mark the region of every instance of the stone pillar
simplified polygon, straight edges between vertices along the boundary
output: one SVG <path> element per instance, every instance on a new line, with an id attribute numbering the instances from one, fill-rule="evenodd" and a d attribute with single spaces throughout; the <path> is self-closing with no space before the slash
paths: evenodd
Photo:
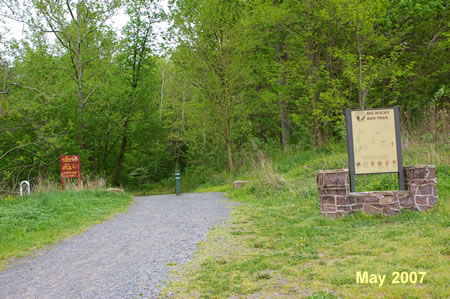
<path id="1" fill-rule="evenodd" d="M 369 214 L 382 214 L 388 216 L 393 216 L 399 213 L 401 209 L 406 209 L 424 211 L 436 206 L 438 197 L 436 187 L 436 173 L 435 166 L 431 165 L 425 166 L 413 166 L 404 168 L 405 173 L 406 191 L 379 191 L 359 192 L 349 193 L 349 183 L 348 170 L 343 169 L 335 170 L 321 170 L 317 172 L 317 182 L 319 197 L 319 202 L 320 214 L 329 217 L 333 217 L 351 214 L 359 211 Z"/>
<path id="2" fill-rule="evenodd" d="M 317 172 L 317 183 L 319 195 L 319 204 L 320 214 L 330 217 L 334 217 L 349 214 L 353 211 L 348 207 L 347 198 L 349 191 L 349 184 L 348 169 L 339 169 L 337 170 L 321 170 Z"/>
<path id="3" fill-rule="evenodd" d="M 405 177 L 406 189 L 412 193 L 415 207 L 419 210 L 425 211 L 437 205 L 438 196 L 436 186 L 437 181 L 436 176 L 436 169 L 434 165 L 422 165 L 420 166 L 413 166 L 404 168 L 405 173 Z"/>

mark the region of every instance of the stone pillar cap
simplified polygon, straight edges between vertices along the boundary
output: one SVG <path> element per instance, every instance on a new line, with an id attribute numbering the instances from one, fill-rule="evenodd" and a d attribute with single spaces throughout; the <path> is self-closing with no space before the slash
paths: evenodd
<path id="1" fill-rule="evenodd" d="M 375 195 L 373 196 L 379 195 L 392 196 L 398 194 L 396 195 L 401 195 L 410 194 L 410 191 L 396 190 L 391 190 L 389 191 L 373 191 L 355 192 L 350 192 L 349 195 L 352 196 L 366 196 Z"/>
<path id="2" fill-rule="evenodd" d="M 335 173 L 348 172 L 348 169 L 335 169 L 331 170 L 319 170 L 318 169 L 317 174 L 326 173 Z"/>
<path id="3" fill-rule="evenodd" d="M 434 168 L 437 166 L 433 165 L 415 165 L 413 166 L 408 166 L 404 167 L 404 169 L 408 169 L 421 168 L 426 168 L 430 167 Z"/>

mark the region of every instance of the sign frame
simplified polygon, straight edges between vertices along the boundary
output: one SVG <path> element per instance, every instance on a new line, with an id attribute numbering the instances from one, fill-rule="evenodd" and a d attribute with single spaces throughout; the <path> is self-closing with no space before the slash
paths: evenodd
<path id="1" fill-rule="evenodd" d="M 352 117 L 351 112 L 354 111 L 365 111 L 388 110 L 393 110 L 394 114 L 395 134 L 397 157 L 397 171 L 381 172 L 376 172 L 376 174 L 397 173 L 398 177 L 399 190 L 405 190 L 404 183 L 403 163 L 402 158 L 402 149 L 401 142 L 400 125 L 399 110 L 398 105 L 390 108 L 362 109 L 354 109 L 346 108 L 345 112 L 347 139 L 348 159 L 349 163 L 350 187 L 350 192 L 355 192 L 355 177 L 356 173 L 355 168 L 354 138 L 353 133 Z M 375 174 L 375 172 L 371 173 L 364 173 L 367 174 Z"/>
<path id="2" fill-rule="evenodd" d="M 63 192 L 65 188 L 65 179 L 68 178 L 77 178 L 78 180 L 78 187 L 82 186 L 81 185 L 81 160 L 79 155 L 61 155 L 59 159 L 60 161 L 60 172 L 62 188 Z M 71 161 L 66 161 L 69 160 Z"/>

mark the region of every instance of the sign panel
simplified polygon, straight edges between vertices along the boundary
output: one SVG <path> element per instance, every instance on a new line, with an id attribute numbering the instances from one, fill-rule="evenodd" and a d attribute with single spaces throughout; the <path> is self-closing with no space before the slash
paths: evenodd
<path id="1" fill-rule="evenodd" d="M 398 172 L 397 143 L 395 125 L 394 109 L 384 109 L 382 110 L 371 110 L 351 111 L 353 140 L 354 159 L 355 167 L 355 174 Z"/>
<path id="2" fill-rule="evenodd" d="M 398 172 L 399 190 L 404 190 L 404 183 L 400 134 L 400 123 L 398 106 L 394 106 L 393 108 L 385 109 L 357 110 L 345 109 L 347 138 L 349 163 L 350 185 L 351 192 L 355 192 L 355 174 L 390 173 Z"/>
<path id="3" fill-rule="evenodd" d="M 80 157 L 77 155 L 68 155 L 64 156 L 60 156 L 60 166 L 61 178 L 81 178 L 80 167 Z"/>

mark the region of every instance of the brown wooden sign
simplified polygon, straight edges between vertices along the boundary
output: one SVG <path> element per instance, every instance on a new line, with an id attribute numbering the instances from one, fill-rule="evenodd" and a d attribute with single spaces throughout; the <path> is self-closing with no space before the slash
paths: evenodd
<path id="1" fill-rule="evenodd" d="M 60 156 L 60 172 L 61 176 L 62 190 L 64 191 L 65 184 L 64 181 L 65 178 L 78 178 L 78 186 L 82 185 L 81 184 L 80 158 L 80 156 L 78 155 L 67 155 L 63 156 Z"/>

